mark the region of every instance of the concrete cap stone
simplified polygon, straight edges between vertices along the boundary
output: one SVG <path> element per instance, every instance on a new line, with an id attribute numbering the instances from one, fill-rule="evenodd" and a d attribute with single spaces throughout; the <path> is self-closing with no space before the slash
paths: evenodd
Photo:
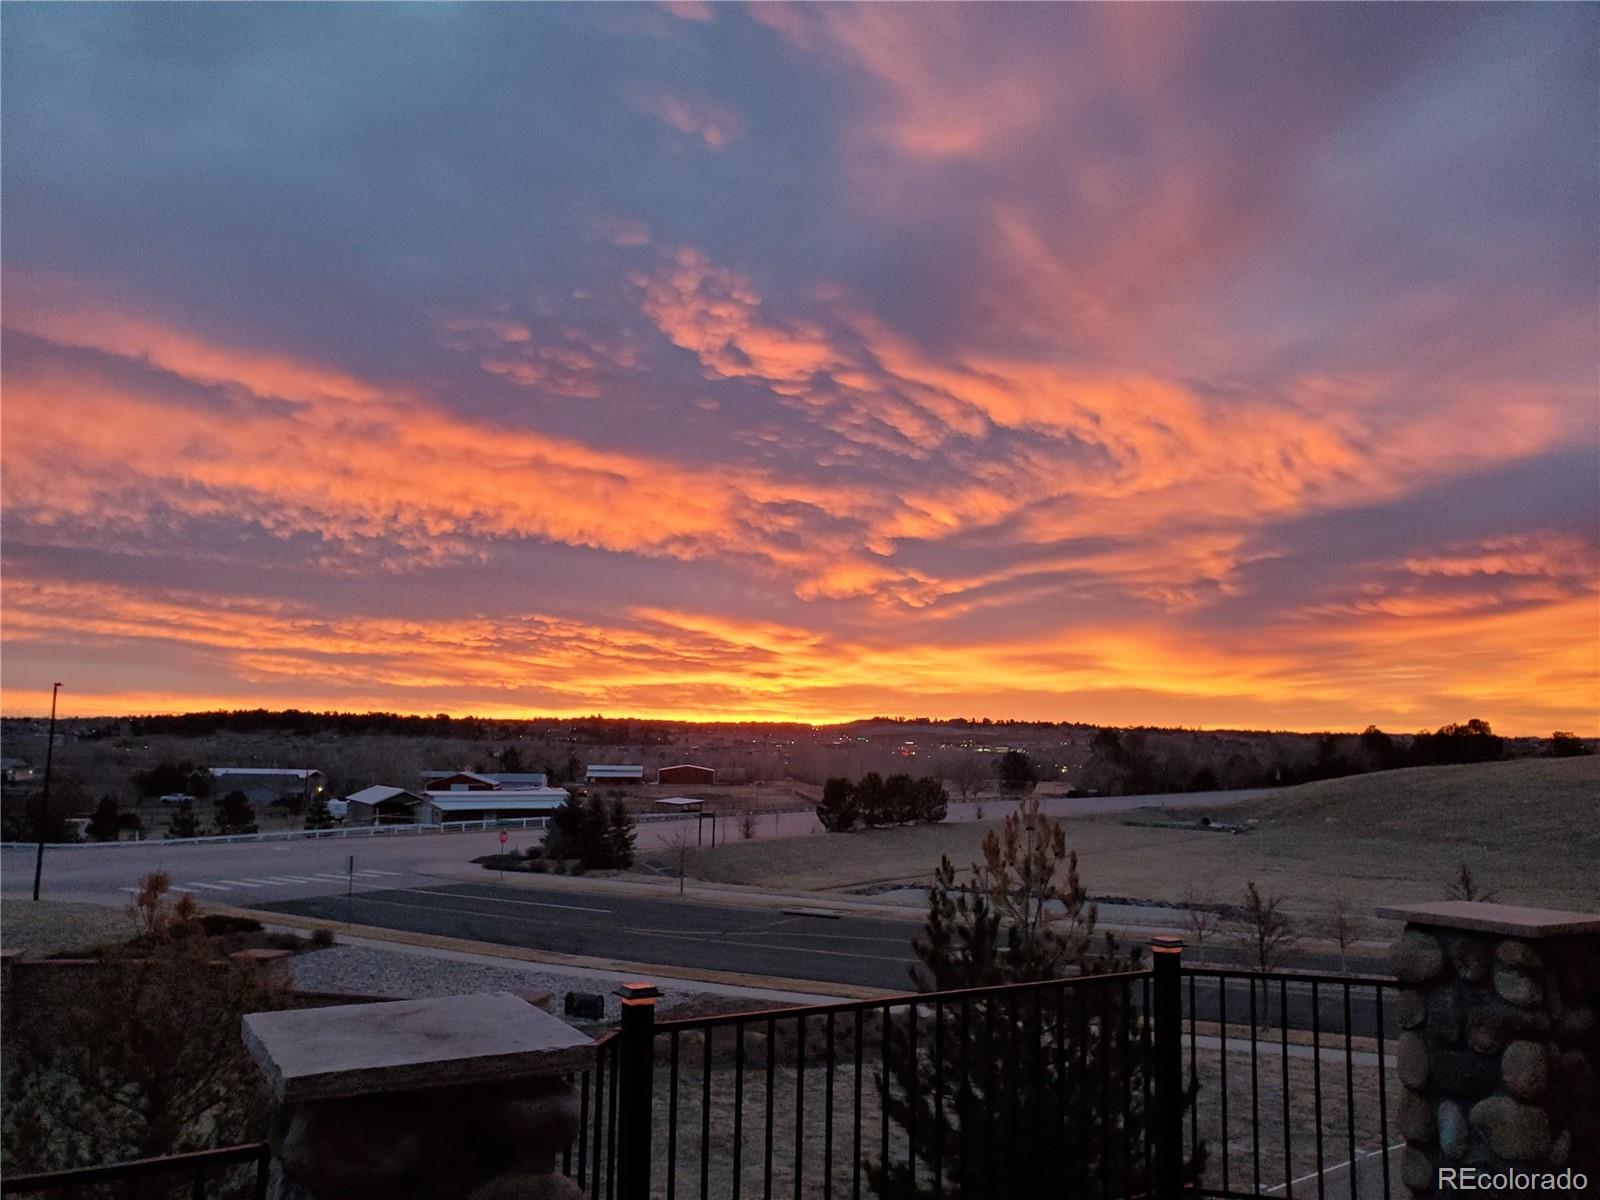
<path id="1" fill-rule="evenodd" d="M 281 1104 L 564 1075 L 591 1067 L 595 1056 L 594 1041 L 510 991 L 469 995 L 246 1014 L 243 1020 L 244 1041 Z"/>
<path id="2" fill-rule="evenodd" d="M 1417 925 L 1479 932 L 1531 939 L 1600 934 L 1600 914 L 1557 911 L 1503 904 L 1466 901 L 1445 901 L 1430 903 L 1386 907 L 1375 910 L 1378 917 Z"/>

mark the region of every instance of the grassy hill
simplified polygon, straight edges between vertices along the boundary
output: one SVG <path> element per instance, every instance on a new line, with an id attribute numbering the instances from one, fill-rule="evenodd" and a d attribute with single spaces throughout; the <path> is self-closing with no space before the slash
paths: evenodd
<path id="1" fill-rule="evenodd" d="M 1248 879 L 1289 898 L 1294 909 L 1318 910 L 1341 894 L 1361 908 L 1413 900 L 1442 899 L 1460 862 L 1504 901 L 1600 912 L 1600 757 L 1399 770 L 1302 785 L 1253 801 L 1210 810 L 1215 821 L 1257 821 L 1251 832 L 1235 836 L 1193 829 L 1196 811 L 1157 809 L 1067 820 L 1069 841 L 1079 852 L 1085 884 L 1096 894 L 1181 902 L 1187 898 L 1235 901 Z M 690 872 L 704 879 L 755 886 L 845 890 L 887 881 L 926 882 L 942 853 L 962 867 L 975 859 L 988 822 L 873 831 L 770 842 L 739 842 L 691 853 Z M 1184 829 L 1130 825 L 1128 821 L 1170 821 Z"/>

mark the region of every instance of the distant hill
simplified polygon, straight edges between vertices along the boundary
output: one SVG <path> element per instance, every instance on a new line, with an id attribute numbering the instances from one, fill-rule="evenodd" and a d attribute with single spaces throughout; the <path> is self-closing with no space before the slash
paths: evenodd
<path id="1" fill-rule="evenodd" d="M 1600 756 L 1403 769 L 1305 784 L 1259 800 L 1227 807 L 1225 818 L 1260 822 L 1246 839 L 1253 858 L 1288 868 L 1278 886 L 1289 892 L 1309 891 L 1311 876 L 1348 876 L 1353 894 L 1391 901 L 1414 898 L 1442 899 L 1456 864 L 1466 862 L 1479 882 L 1496 889 L 1503 900 L 1600 911 Z M 1438 881 L 1416 894 L 1406 884 L 1414 880 Z"/>

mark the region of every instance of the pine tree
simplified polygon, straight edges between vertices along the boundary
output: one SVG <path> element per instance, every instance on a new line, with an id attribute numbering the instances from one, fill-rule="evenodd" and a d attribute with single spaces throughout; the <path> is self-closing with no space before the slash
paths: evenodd
<path id="1" fill-rule="evenodd" d="M 101 797 L 93 814 L 87 829 L 88 836 L 93 840 L 103 842 L 117 840 L 120 827 L 120 816 L 118 803 L 114 797 L 108 794 Z"/>
<path id="2" fill-rule="evenodd" d="M 869 1163 L 869 1179 L 881 1197 L 963 1195 L 998 1198 L 1055 1194 L 1066 1177 L 1085 1193 L 1147 1191 L 1142 1154 L 1148 1046 L 1129 984 L 1109 982 L 989 993 L 921 1010 L 917 1032 L 907 1015 L 889 1025 L 884 1068 L 895 1084 L 888 1089 L 887 1114 L 912 1143 L 906 1161 Z M 1095 939 L 1096 907 L 1088 898 L 1061 825 L 1045 816 L 1032 796 L 983 842 L 983 864 L 973 866 L 971 885 L 958 885 L 954 865 L 945 857 L 936 872 L 924 934 L 912 944 L 920 964 L 911 971 L 919 991 L 943 991 L 1052 980 L 1071 973 L 1091 975 L 1136 969 L 1138 952 L 1123 953 L 1109 933 Z M 1186 1168 L 1196 1178 L 1205 1157 L 1202 1146 Z M 910 1161 L 924 1164 L 917 1179 L 912 1177 Z M 940 1163 L 938 1182 L 927 1168 Z"/>
<path id="3" fill-rule="evenodd" d="M 191 800 L 183 800 L 177 807 L 165 836 L 170 839 L 187 838 L 202 836 Z"/>
<path id="4" fill-rule="evenodd" d="M 247 796 L 241 791 L 235 790 L 226 794 L 218 805 L 216 811 L 216 817 L 219 833 L 226 835 L 255 833 L 258 829 Z"/>
<path id="5" fill-rule="evenodd" d="M 614 798 L 610 812 L 607 834 L 607 865 L 616 869 L 627 869 L 635 863 L 635 842 L 636 838 L 635 823 L 621 798 Z"/>
<path id="6" fill-rule="evenodd" d="M 304 828 L 308 830 L 319 830 L 332 828 L 335 823 L 329 809 L 325 795 L 319 791 L 310 796 L 305 814 Z"/>

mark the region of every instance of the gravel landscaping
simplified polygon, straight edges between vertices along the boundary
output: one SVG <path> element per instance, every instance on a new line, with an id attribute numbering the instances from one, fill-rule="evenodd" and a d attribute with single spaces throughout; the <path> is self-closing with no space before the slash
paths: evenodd
<path id="1" fill-rule="evenodd" d="M 612 993 L 632 976 L 574 975 L 536 964 L 489 965 L 426 955 L 342 945 L 296 956 L 289 965 L 297 992 L 333 992 L 404 998 L 447 996 L 499 990 L 552 993 L 554 1013 L 562 1016 L 565 994 L 575 992 L 604 995 L 606 1022 L 620 1020 L 620 998 Z M 657 1009 L 664 1015 L 686 1004 L 702 1011 L 713 1000 L 717 1010 L 772 1007 L 775 1001 L 752 998 L 744 999 L 713 991 L 672 986 L 665 981 L 656 981 L 663 991 Z"/>

